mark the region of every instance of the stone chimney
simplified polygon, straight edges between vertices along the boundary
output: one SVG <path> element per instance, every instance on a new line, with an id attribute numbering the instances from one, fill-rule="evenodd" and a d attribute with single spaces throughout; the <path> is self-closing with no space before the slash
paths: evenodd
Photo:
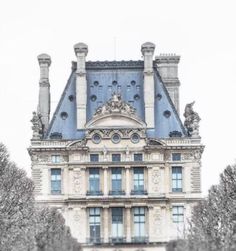
<path id="1" fill-rule="evenodd" d="M 155 124 L 154 117 L 154 82 L 153 61 L 153 57 L 155 48 L 155 44 L 154 44 L 150 42 L 145 42 L 141 47 L 141 51 L 144 58 L 144 93 L 145 113 L 145 119 L 147 126 L 147 128 L 154 128 Z"/>
<path id="2" fill-rule="evenodd" d="M 45 54 L 39 54 L 38 59 L 40 70 L 39 90 L 39 95 L 38 110 L 37 108 L 38 113 L 41 117 L 42 124 L 43 128 L 43 133 L 46 133 L 47 130 L 49 125 L 50 115 L 50 92 L 49 73 L 49 67 L 51 64 L 51 59 L 49 55 Z"/>
<path id="3" fill-rule="evenodd" d="M 159 56 L 155 57 L 155 61 L 157 66 L 157 68 L 168 91 L 171 98 L 179 114 L 179 89 L 180 83 L 178 77 L 178 65 L 180 58 L 181 57 L 174 54 L 160 54 Z"/>
<path id="4" fill-rule="evenodd" d="M 88 47 L 86 44 L 82 43 L 77 43 L 74 47 L 75 54 L 77 58 L 76 82 L 76 95 L 77 115 L 77 129 L 84 129 L 84 128 L 86 121 L 86 113 L 87 95 L 87 91 L 86 72 L 85 65 L 86 61 L 86 57 L 88 52 Z"/>

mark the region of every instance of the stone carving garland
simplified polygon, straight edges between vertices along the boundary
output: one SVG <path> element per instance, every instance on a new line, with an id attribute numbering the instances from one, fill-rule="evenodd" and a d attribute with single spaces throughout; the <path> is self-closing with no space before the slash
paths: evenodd
<path id="1" fill-rule="evenodd" d="M 152 188 L 153 192 L 159 192 L 160 182 L 160 172 L 159 167 L 158 169 L 154 169 L 152 172 L 152 183 L 153 187 Z"/>
<path id="2" fill-rule="evenodd" d="M 161 209 L 159 208 L 154 208 L 153 217 L 153 228 L 154 232 L 157 236 L 160 235 L 161 231 Z"/>
<path id="3" fill-rule="evenodd" d="M 74 177 L 73 175 L 74 185 L 74 192 L 77 194 L 81 194 L 82 190 L 81 181 L 82 183 L 82 175 L 80 170 L 76 170 L 78 171 L 74 171 Z"/>

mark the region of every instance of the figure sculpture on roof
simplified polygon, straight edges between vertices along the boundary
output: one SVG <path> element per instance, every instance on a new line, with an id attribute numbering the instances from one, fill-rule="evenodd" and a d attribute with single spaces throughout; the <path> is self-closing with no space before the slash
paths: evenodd
<path id="1" fill-rule="evenodd" d="M 41 115 L 39 113 L 33 112 L 33 119 L 32 117 L 31 121 L 33 125 L 32 124 L 33 135 L 33 139 L 40 139 L 42 137 L 43 129 L 43 125 L 41 119 Z"/>
<path id="2" fill-rule="evenodd" d="M 193 106 L 195 102 L 193 102 L 186 105 L 184 114 L 185 120 L 184 125 L 187 129 L 189 136 L 194 137 L 199 137 L 199 123 L 201 119 L 200 118 L 198 114 L 198 113 L 193 110 Z"/>
<path id="3" fill-rule="evenodd" d="M 134 115 L 135 113 L 135 108 L 134 108 L 129 104 L 121 100 L 121 94 L 117 93 L 113 93 L 111 98 L 103 105 L 97 108 L 97 109 L 94 115 L 96 116 L 99 115 L 103 114 L 102 115 L 111 113 L 115 112 L 116 113 L 126 113 L 130 115 Z"/>

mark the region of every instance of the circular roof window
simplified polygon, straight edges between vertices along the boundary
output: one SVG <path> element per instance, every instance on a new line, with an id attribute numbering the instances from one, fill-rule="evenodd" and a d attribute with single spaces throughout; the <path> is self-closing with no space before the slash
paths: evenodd
<path id="1" fill-rule="evenodd" d="M 140 97 L 137 93 L 135 96 L 134 94 L 134 100 L 136 100 L 136 101 L 140 99 Z"/>
<path id="2" fill-rule="evenodd" d="M 101 136 L 100 135 L 96 133 L 96 134 L 93 135 L 92 140 L 95 144 L 97 144 L 101 142 Z"/>
<path id="3" fill-rule="evenodd" d="M 163 115 L 167 118 L 169 118 L 171 116 L 171 112 L 168 110 L 167 110 L 163 112 Z"/>
<path id="4" fill-rule="evenodd" d="M 98 86 L 99 84 L 99 82 L 98 81 L 94 81 L 93 85 L 94 83 L 94 86 Z"/>
<path id="5" fill-rule="evenodd" d="M 131 85 L 135 85 L 136 83 L 133 79 L 131 82 Z"/>
<path id="6" fill-rule="evenodd" d="M 95 102 L 97 98 L 97 96 L 95 95 L 91 95 L 90 100 L 93 102 Z"/>
<path id="7" fill-rule="evenodd" d="M 72 102 L 74 100 L 74 96 L 72 95 L 71 95 L 67 98 Z"/>
<path id="8" fill-rule="evenodd" d="M 113 85 L 117 85 L 117 81 L 114 80 L 112 83 Z"/>
<path id="9" fill-rule="evenodd" d="M 68 113 L 64 112 L 63 113 L 62 111 L 60 115 L 63 120 L 66 120 L 68 116 Z"/>
<path id="10" fill-rule="evenodd" d="M 132 144 L 133 143 L 138 143 L 140 140 L 140 136 L 136 133 L 134 133 L 131 137 Z"/>
<path id="11" fill-rule="evenodd" d="M 121 138 L 119 134 L 115 133 L 112 137 L 112 142 L 116 144 L 120 142 Z"/>
<path id="12" fill-rule="evenodd" d="M 156 93 L 156 96 L 157 100 L 161 100 L 162 96 L 162 95 L 158 93 L 157 95 Z"/>

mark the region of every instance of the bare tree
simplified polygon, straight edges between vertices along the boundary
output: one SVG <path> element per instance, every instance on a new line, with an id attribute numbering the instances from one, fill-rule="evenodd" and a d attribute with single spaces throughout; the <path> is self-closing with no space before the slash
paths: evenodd
<path id="1" fill-rule="evenodd" d="M 33 194 L 34 186 L 31 179 L 27 178 L 26 173 L 9 160 L 9 155 L 4 145 L 0 143 L 0 250 L 9 251 L 72 251 L 76 251 L 80 250 L 80 247 L 76 240 L 71 236 L 70 229 L 65 225 L 65 221 L 62 215 L 55 208 L 38 208 L 35 203 Z"/>
<path id="2" fill-rule="evenodd" d="M 219 185 L 212 186 L 209 191 L 208 196 L 196 205 L 193 211 L 190 223 L 189 232 L 185 240 L 177 240 L 169 242 L 167 246 L 168 250 L 205 251 L 231 251 L 236 250 L 236 165 L 233 165 L 226 168 L 220 176 L 220 180 Z"/>
<path id="3" fill-rule="evenodd" d="M 34 211 L 34 202 L 33 191 L 34 187 L 33 183 L 26 175 L 25 171 L 18 169 L 14 163 L 10 162 L 8 153 L 4 145 L 0 143 L 0 250 L 12 250 L 22 242 L 28 231 L 28 227 L 32 226 L 32 222 Z M 26 245 L 29 245 L 24 250 L 30 249 L 32 247 L 33 241 L 30 241 L 30 236 L 33 238 L 31 233 L 27 238 Z"/>

